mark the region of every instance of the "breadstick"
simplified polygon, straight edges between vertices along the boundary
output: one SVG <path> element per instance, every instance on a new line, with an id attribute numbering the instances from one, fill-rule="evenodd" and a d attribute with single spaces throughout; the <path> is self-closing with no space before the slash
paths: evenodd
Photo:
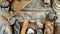
<path id="1" fill-rule="evenodd" d="M 28 23 L 29 25 L 28 20 L 24 20 L 24 22 L 22 26 L 21 34 L 25 34 L 28 27 Z"/>

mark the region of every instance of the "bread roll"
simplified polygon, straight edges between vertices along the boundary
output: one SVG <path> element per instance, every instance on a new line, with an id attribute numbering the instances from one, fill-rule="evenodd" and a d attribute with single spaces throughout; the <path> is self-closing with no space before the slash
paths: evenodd
<path id="1" fill-rule="evenodd" d="M 1 7 L 5 7 L 9 6 L 9 2 L 7 1 L 2 1 L 1 3 Z"/>

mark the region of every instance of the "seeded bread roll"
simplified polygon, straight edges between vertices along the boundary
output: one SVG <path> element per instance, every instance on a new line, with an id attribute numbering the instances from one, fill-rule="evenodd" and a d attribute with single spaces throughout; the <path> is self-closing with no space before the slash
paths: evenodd
<path id="1" fill-rule="evenodd" d="M 9 6 L 9 2 L 7 1 L 2 1 L 1 3 L 1 7 L 5 7 Z"/>

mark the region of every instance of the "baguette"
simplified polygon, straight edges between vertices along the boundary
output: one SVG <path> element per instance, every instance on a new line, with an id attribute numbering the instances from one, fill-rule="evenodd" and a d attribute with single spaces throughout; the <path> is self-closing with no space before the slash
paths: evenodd
<path id="1" fill-rule="evenodd" d="M 25 34 L 28 27 L 28 23 L 29 25 L 28 20 L 24 20 L 24 22 L 22 26 L 21 34 Z"/>

